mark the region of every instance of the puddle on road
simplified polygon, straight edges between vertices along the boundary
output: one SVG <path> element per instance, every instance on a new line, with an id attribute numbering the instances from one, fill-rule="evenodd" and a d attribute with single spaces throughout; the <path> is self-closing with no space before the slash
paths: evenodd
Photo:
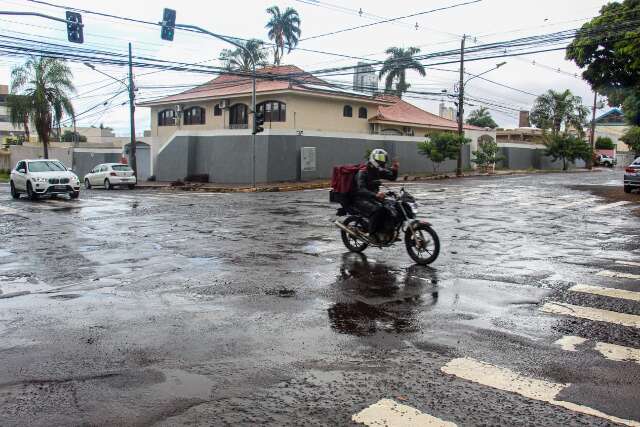
<path id="1" fill-rule="evenodd" d="M 0 294 L 9 294 L 26 292 L 31 293 L 45 291 L 47 291 L 54 288 L 52 287 L 29 274 L 8 274 L 6 275 L 0 274 Z"/>

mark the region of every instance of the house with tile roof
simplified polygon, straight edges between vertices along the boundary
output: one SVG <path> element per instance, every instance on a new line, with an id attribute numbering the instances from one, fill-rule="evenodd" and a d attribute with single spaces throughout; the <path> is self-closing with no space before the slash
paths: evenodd
<path id="1" fill-rule="evenodd" d="M 297 136 L 297 144 L 312 143 L 312 138 L 359 141 L 357 162 L 365 150 L 365 146 L 373 141 L 400 139 L 411 143 L 411 151 L 415 154 L 415 143 L 424 139 L 426 135 L 436 131 L 446 131 L 457 132 L 457 122 L 433 114 L 394 96 L 365 93 L 328 82 L 292 65 L 267 67 L 257 70 L 256 90 L 257 110 L 265 114 L 265 132 L 258 135 L 260 139 L 274 141 L 276 137 Z M 177 94 L 143 102 L 137 105 L 150 108 L 152 148 L 155 159 L 176 139 L 207 137 L 222 141 L 215 146 L 218 151 L 225 143 L 243 136 L 249 136 L 252 128 L 251 98 L 252 80 L 248 74 L 231 72 L 219 76 L 208 82 Z M 475 143 L 479 134 L 490 133 L 495 139 L 495 132 L 472 126 L 465 125 L 465 131 Z"/>

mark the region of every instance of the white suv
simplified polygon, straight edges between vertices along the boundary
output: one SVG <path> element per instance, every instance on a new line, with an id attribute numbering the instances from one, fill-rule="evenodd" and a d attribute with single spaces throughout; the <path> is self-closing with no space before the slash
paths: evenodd
<path id="1" fill-rule="evenodd" d="M 44 159 L 28 160 L 20 160 L 11 172 L 10 177 L 10 187 L 13 198 L 19 198 L 21 193 L 26 193 L 30 199 L 35 200 L 41 195 L 47 195 L 66 194 L 73 198 L 78 198 L 80 191 L 80 185 L 78 177 L 70 170 L 65 167 L 60 161 L 53 159 Z"/>
<path id="2" fill-rule="evenodd" d="M 106 163 L 95 166 L 89 173 L 84 176 L 84 182 L 85 188 L 89 189 L 93 186 L 103 186 L 109 190 L 116 186 L 126 185 L 128 188 L 133 189 L 136 183 L 136 177 L 132 169 L 127 164 L 113 163 Z"/>

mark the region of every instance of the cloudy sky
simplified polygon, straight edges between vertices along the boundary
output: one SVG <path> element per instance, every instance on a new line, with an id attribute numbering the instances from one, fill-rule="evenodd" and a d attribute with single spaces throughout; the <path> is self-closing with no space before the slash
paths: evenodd
<path id="1" fill-rule="evenodd" d="M 463 33 L 471 37 L 467 42 L 469 46 L 576 28 L 597 14 L 600 7 L 609 2 L 601 0 L 482 0 L 480 2 L 412 18 L 301 42 L 299 47 L 374 59 L 383 59 L 388 46 L 416 46 L 426 53 L 458 48 Z M 159 22 L 164 7 L 176 9 L 178 23 L 197 25 L 218 33 L 245 38 L 266 38 L 267 7 L 276 4 L 282 8 L 295 7 L 301 15 L 303 38 L 384 19 L 406 15 L 463 2 L 465 0 L 400 0 L 393 2 L 378 0 L 288 0 L 284 1 L 240 0 L 230 1 L 194 0 L 185 1 L 51 0 L 53 4 L 70 6 L 148 21 Z M 85 47 L 126 53 L 129 40 L 133 43 L 134 55 L 195 63 L 220 65 L 219 52 L 227 45 L 210 37 L 178 31 L 173 42 L 161 41 L 159 27 L 82 14 L 85 25 Z M 584 98 L 586 104 L 591 105 L 593 95 L 589 87 L 580 77 L 580 70 L 571 63 L 564 60 L 564 51 L 560 51 L 506 59 L 506 65 L 486 75 L 492 80 L 535 95 L 550 89 L 569 89 Z M 510 109 L 491 112 L 500 126 L 509 127 L 517 126 L 517 109 L 529 109 L 535 97 L 474 78 L 467 87 L 467 94 Z M 105 102 L 123 89 L 117 83 L 81 64 L 71 63 L 77 92 L 73 100 L 77 112 Z M 31 39 L 67 44 L 65 24 L 33 17 L 1 16 L 0 36 L 18 36 Z M 208 80 L 206 75 L 167 71 L 143 75 L 149 70 L 134 70 L 139 99 L 147 99 L 175 92 L 181 89 L 151 89 L 147 86 L 199 84 Z M 128 135 L 127 93 L 121 93 L 93 115 L 88 114 L 78 125 L 112 126 L 118 135 Z M 440 70 L 427 69 L 426 78 L 410 72 L 409 79 L 413 90 L 431 92 L 454 91 L 457 64 L 439 66 Z M 356 61 L 333 56 L 296 50 L 286 56 L 283 63 L 294 64 L 307 70 L 349 65 Z M 0 10 L 33 11 L 63 17 L 65 10 L 24 0 L 0 0 Z M 1 57 L 0 62 L 0 84 L 9 84 L 11 67 L 23 62 L 23 58 Z M 467 63 L 466 70 L 470 73 L 481 73 L 502 60 L 491 59 Z M 136 121 L 138 134 L 149 127 L 149 110 L 138 107 Z M 436 114 L 440 99 L 406 99 Z M 118 78 L 126 76 L 126 68 L 99 65 L 99 69 Z M 331 78 L 351 81 L 351 76 Z"/>

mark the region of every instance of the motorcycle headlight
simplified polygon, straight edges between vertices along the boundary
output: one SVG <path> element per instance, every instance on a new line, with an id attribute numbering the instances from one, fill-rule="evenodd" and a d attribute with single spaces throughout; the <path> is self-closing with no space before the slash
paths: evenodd
<path id="1" fill-rule="evenodd" d="M 416 214 L 418 213 L 418 204 L 416 203 L 408 203 L 409 206 L 415 215 Z"/>

